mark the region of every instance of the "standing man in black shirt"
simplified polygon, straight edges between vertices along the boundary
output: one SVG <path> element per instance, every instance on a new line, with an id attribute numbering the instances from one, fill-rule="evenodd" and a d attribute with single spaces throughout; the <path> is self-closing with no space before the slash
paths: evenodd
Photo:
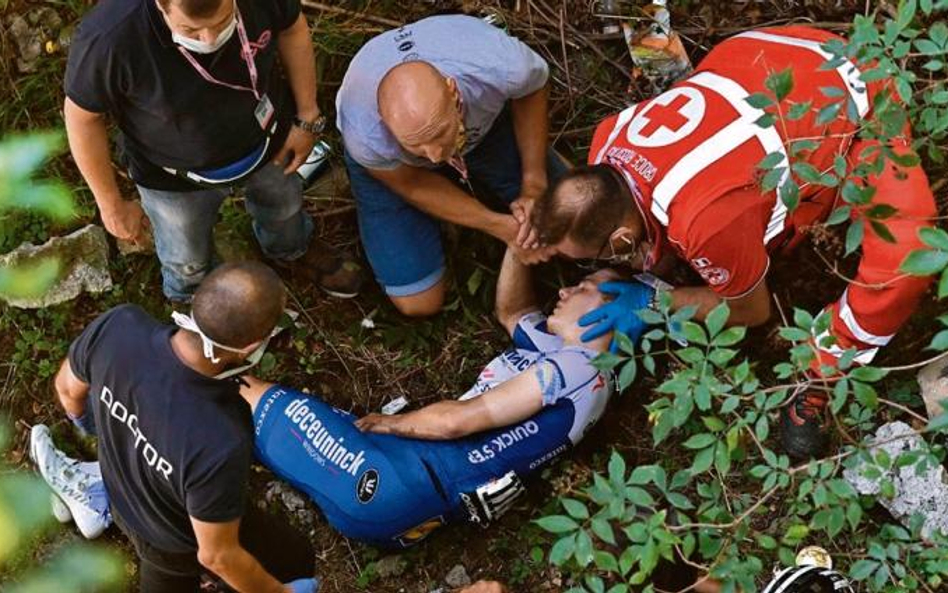
<path id="1" fill-rule="evenodd" d="M 247 208 L 254 220 L 254 231 L 264 253 L 275 261 L 286 262 L 334 296 L 351 297 L 357 293 L 363 277 L 358 265 L 313 236 L 313 222 L 303 209 L 301 178 L 294 173 L 309 155 L 326 122 L 316 104 L 316 77 L 312 39 L 298 0 L 103 0 L 83 19 L 72 41 L 66 73 L 65 122 L 73 157 L 96 199 L 105 227 L 115 237 L 134 242 L 142 241 L 148 220 L 153 227 L 166 297 L 185 303 L 213 264 L 212 232 L 220 205 L 233 185 L 246 187 Z M 111 163 L 106 117 L 112 118 L 121 132 L 123 160 L 142 198 L 141 204 L 123 199 Z"/>
<path id="2" fill-rule="evenodd" d="M 266 564 L 284 580 L 312 574 L 313 553 L 308 541 L 298 536 L 258 534 L 257 541 L 247 533 L 250 517 L 243 523 L 252 450 L 249 409 L 240 397 L 237 381 L 229 378 L 258 361 L 282 313 L 285 296 L 284 287 L 274 272 L 260 263 L 223 264 L 207 276 L 195 293 L 191 316 L 176 314 L 175 320 L 182 329 L 157 322 L 138 307 L 124 304 L 107 312 L 90 324 L 73 344 L 55 379 L 55 388 L 62 406 L 79 427 L 97 430 L 99 463 L 115 521 L 132 541 L 139 556 L 142 592 L 197 592 L 203 565 L 240 592 L 290 591 L 294 593 L 313 593 L 319 582 L 307 577 L 283 586 L 247 549 L 278 551 L 283 567 Z M 302 556 L 300 562 L 287 561 L 295 554 Z"/>

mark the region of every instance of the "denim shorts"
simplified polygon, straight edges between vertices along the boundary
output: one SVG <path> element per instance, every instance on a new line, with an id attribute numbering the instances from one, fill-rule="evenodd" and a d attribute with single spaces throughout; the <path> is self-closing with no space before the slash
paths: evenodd
<path id="1" fill-rule="evenodd" d="M 378 282 L 389 296 L 408 296 L 422 292 L 434 286 L 444 275 L 445 262 L 439 221 L 409 204 L 346 154 L 345 159 L 351 185 L 357 204 L 360 235 L 368 259 Z M 471 180 L 490 191 L 507 205 L 519 196 L 522 177 L 519 153 L 509 108 L 505 109 L 477 147 L 464 156 Z M 565 164 L 550 148 L 547 169 L 551 183 L 567 171 Z M 450 178 L 456 178 L 454 171 L 447 165 L 434 170 Z"/>

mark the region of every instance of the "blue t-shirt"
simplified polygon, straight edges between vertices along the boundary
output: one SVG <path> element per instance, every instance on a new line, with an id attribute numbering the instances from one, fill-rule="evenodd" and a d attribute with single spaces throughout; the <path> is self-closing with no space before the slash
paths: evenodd
<path id="1" fill-rule="evenodd" d="M 479 144 L 509 100 L 529 95 L 545 86 L 548 76 L 548 65 L 539 55 L 522 42 L 478 18 L 460 15 L 446 15 L 427 18 L 381 34 L 367 42 L 352 59 L 336 98 L 337 124 L 349 155 L 362 166 L 373 169 L 393 169 L 402 164 L 425 167 L 437 166 L 426 159 L 412 155 L 403 149 L 384 124 L 378 111 L 377 94 L 379 83 L 389 70 L 404 62 L 425 61 L 457 83 L 462 100 L 466 141 L 462 153 L 467 153 Z"/>
<path id="2" fill-rule="evenodd" d="M 159 550 L 167 552 L 190 552 L 198 549 L 189 516 L 205 522 L 225 522 L 237 519 L 243 514 L 252 449 L 252 438 L 249 409 L 241 397 L 235 380 L 218 380 L 202 375 L 185 365 L 172 350 L 170 340 L 177 328 L 159 323 L 135 305 L 123 305 L 106 312 L 89 325 L 70 347 L 69 362 L 74 374 L 89 385 L 89 408 L 94 415 L 98 436 L 98 457 L 111 504 L 127 528 Z"/>

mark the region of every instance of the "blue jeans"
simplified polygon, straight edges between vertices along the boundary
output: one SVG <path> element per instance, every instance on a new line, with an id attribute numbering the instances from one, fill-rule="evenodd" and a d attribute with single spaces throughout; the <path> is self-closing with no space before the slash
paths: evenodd
<path id="1" fill-rule="evenodd" d="M 444 275 L 445 264 L 439 221 L 409 204 L 346 154 L 345 159 L 352 190 L 356 200 L 360 233 L 365 252 L 378 282 L 390 296 L 408 296 L 422 292 L 434 286 Z M 519 196 L 522 177 L 520 158 L 510 113 L 508 108 L 499 117 L 479 145 L 465 156 L 470 178 L 489 189 L 496 197 L 509 204 Z M 548 154 L 547 170 L 550 184 L 566 172 L 567 167 L 551 149 Z M 452 168 L 444 166 L 434 170 L 446 176 L 457 178 Z"/>
<path id="2" fill-rule="evenodd" d="M 214 265 L 213 228 L 217 221 L 220 206 L 230 192 L 229 188 L 199 190 L 184 192 L 157 190 L 138 186 L 142 204 L 154 231 L 157 255 L 161 263 L 164 293 L 169 299 L 189 300 L 197 286 Z M 268 162 L 242 182 L 246 191 L 246 207 L 253 219 L 253 230 L 262 250 L 267 257 L 288 261 L 298 258 L 306 252 L 313 229 L 312 219 L 303 211 L 301 179 L 297 174 L 284 175 L 281 168 Z"/>

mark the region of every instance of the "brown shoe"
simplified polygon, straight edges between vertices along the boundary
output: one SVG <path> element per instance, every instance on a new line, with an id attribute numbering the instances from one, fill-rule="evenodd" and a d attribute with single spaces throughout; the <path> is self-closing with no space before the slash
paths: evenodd
<path id="1" fill-rule="evenodd" d="M 351 298 L 356 297 L 364 281 L 364 276 L 361 265 L 355 260 L 348 257 L 341 251 L 318 238 L 314 235 L 305 254 L 295 260 L 287 262 L 276 262 L 281 267 L 288 270 L 295 277 L 300 277 L 315 284 L 327 293 L 338 298 Z"/>

